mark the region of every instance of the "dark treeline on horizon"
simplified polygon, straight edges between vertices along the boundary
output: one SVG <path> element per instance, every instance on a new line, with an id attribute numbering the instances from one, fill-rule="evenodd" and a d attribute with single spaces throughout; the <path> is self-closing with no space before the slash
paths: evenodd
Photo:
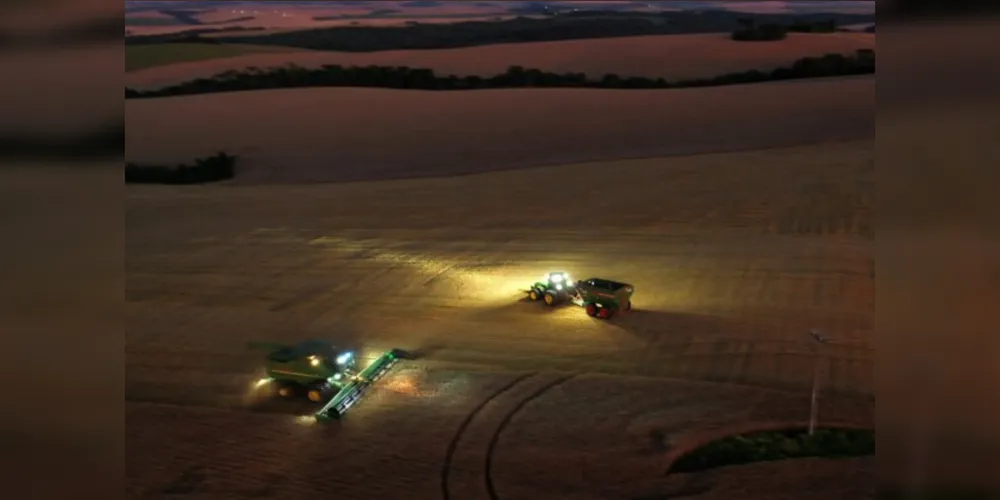
<path id="1" fill-rule="evenodd" d="M 159 89 L 143 91 L 125 88 L 125 98 L 151 98 L 224 92 L 313 87 L 367 87 L 435 91 L 477 90 L 515 88 L 587 88 L 610 89 L 669 89 L 714 86 L 809 78 L 871 74 L 875 73 L 875 52 L 871 50 L 859 50 L 853 55 L 834 54 L 800 59 L 790 66 L 767 71 L 753 70 L 727 74 L 711 78 L 670 81 L 663 78 L 625 77 L 610 73 L 594 80 L 583 73 L 566 73 L 560 74 L 513 66 L 503 73 L 491 77 L 440 75 L 429 69 L 381 66 L 351 66 L 328 65 L 313 69 L 293 65 L 267 69 L 252 68 L 242 71 L 229 71 L 210 78 L 202 78 Z"/>

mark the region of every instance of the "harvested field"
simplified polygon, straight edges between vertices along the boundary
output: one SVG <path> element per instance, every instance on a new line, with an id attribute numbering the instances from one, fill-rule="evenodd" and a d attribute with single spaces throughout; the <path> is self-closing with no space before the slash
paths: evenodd
<path id="1" fill-rule="evenodd" d="M 260 53 L 192 62 L 162 59 L 158 67 L 132 72 L 126 75 L 126 86 L 141 89 L 156 88 L 252 66 L 264 68 L 295 64 L 305 67 L 317 67 L 327 64 L 404 66 L 430 68 L 443 74 L 487 76 L 504 72 L 511 64 L 553 72 L 580 72 L 595 76 L 614 73 L 624 76 L 662 77 L 671 80 L 709 78 L 728 73 L 758 69 L 764 71 L 788 65 L 798 59 L 833 53 L 851 54 L 860 49 L 875 49 L 874 34 L 858 33 L 807 34 L 792 33 L 786 40 L 770 43 L 734 42 L 725 34 L 670 35 L 491 45 L 453 49 L 388 51 L 369 53 L 354 53 L 315 51 L 275 54 Z"/>
<path id="2" fill-rule="evenodd" d="M 336 495 L 347 498 L 517 498 L 651 498 L 695 490 L 704 498 L 779 498 L 778 493 L 823 483 L 842 497 L 865 498 L 873 482 L 867 461 L 761 464 L 664 479 L 665 457 L 672 444 L 690 431 L 760 420 L 801 420 L 808 415 L 808 390 L 814 359 L 818 359 L 823 387 L 821 418 L 867 424 L 873 423 L 873 278 L 872 221 L 874 142 L 867 141 L 748 152 L 563 166 L 458 177 L 312 185 L 207 186 L 195 188 L 132 186 L 127 188 L 126 417 L 129 498 L 166 496 L 296 498 Z M 394 346 L 418 352 L 421 359 L 404 362 L 339 424 L 321 427 L 298 424 L 292 410 L 251 404 L 250 384 L 259 374 L 259 354 L 243 350 L 249 340 L 291 341 L 312 336 L 360 347 L 364 357 Z M 603 323 L 571 306 L 553 309 L 517 300 L 529 282 L 553 268 L 628 281 L 636 285 L 635 311 Z M 812 326 L 826 330 L 833 340 L 825 350 L 813 352 L 805 334 Z M 553 195 L 572 202 L 553 205 Z"/>
<path id="3" fill-rule="evenodd" d="M 688 154 L 725 150 L 741 150 L 874 137 L 875 77 L 859 77 L 692 89 L 640 91 L 539 89 L 462 92 L 428 92 L 373 89 L 327 88 L 263 91 L 126 101 L 126 160 L 142 164 L 178 164 L 222 150 L 241 156 L 238 183 L 365 180 L 423 175 L 450 175 L 519 167 L 613 159 Z"/>

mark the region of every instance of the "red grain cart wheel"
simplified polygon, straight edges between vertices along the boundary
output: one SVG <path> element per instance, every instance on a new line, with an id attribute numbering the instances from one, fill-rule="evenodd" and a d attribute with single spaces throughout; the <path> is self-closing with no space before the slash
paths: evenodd
<path id="1" fill-rule="evenodd" d="M 590 303 L 586 305 L 586 312 L 588 316 L 594 317 L 598 314 L 598 309 L 596 305 L 592 303 Z"/>

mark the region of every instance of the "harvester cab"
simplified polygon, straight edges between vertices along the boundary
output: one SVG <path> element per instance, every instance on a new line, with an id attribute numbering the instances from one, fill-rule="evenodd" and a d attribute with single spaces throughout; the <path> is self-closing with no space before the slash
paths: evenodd
<path id="1" fill-rule="evenodd" d="M 274 384 L 277 394 L 286 398 L 305 396 L 311 402 L 324 405 L 314 416 L 320 420 L 338 418 L 359 399 L 369 386 L 384 375 L 402 356 L 402 352 L 394 349 L 381 355 L 373 362 L 358 372 L 356 354 L 353 350 L 341 349 L 321 340 L 307 340 L 294 345 L 270 343 L 250 343 L 249 348 L 270 351 L 265 360 L 266 378 L 260 382 Z"/>

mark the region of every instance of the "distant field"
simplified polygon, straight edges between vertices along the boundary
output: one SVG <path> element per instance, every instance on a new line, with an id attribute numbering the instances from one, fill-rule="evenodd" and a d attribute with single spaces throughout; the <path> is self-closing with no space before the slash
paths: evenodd
<path id="1" fill-rule="evenodd" d="M 292 89 L 125 101 L 128 130 L 126 141 L 127 160 L 139 163 L 172 164 L 210 155 L 221 149 L 241 157 L 241 181 L 327 181 L 410 176 L 415 171 L 434 174 L 452 174 L 532 165 L 770 147 L 825 141 L 874 137 L 875 77 L 858 77 L 673 90 L 524 89 L 465 92 L 431 92 L 346 88 Z"/>
<path id="2" fill-rule="evenodd" d="M 214 46 L 206 43 L 204 51 L 196 50 L 194 45 L 187 51 L 206 55 L 197 59 L 171 59 L 165 56 L 126 77 L 126 86 L 138 89 L 151 89 L 252 66 L 266 68 L 291 64 L 315 68 L 326 64 L 404 66 L 433 69 L 442 74 L 490 76 L 504 72 L 511 64 L 558 73 L 580 72 L 597 77 L 609 73 L 630 76 L 661 77 L 671 80 L 715 77 L 723 74 L 756 69 L 766 71 L 788 65 L 798 59 L 833 53 L 851 54 L 859 49 L 875 49 L 875 36 L 862 33 L 836 33 L 832 34 L 792 34 L 784 41 L 767 43 L 734 42 L 723 34 L 674 35 L 492 45 L 454 49 L 412 50 L 359 53 L 285 50 L 281 53 L 275 48 L 239 54 L 225 53 L 212 57 Z"/>
<path id="3" fill-rule="evenodd" d="M 239 44 L 228 45 L 196 44 L 169 44 L 129 46 L 125 46 L 125 68 L 126 72 L 179 63 L 224 59 L 251 54 L 266 54 L 304 52 L 304 49 L 287 48 L 268 46 L 238 45 Z"/>

